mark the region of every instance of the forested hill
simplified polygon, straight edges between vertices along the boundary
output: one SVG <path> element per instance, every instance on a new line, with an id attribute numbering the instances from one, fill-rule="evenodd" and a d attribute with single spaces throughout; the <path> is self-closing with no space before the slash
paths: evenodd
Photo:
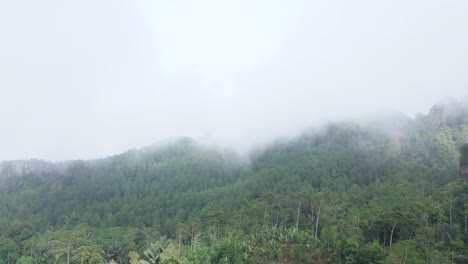
<path id="1" fill-rule="evenodd" d="M 228 150 L 204 146 L 186 138 L 161 146 L 152 146 L 102 159 L 85 161 L 49 162 L 36 160 L 24 161 L 7 161 L 0 163 L 0 263 L 244 263 L 468 263 L 468 184 L 460 175 L 460 166 L 468 138 L 468 103 L 453 103 L 433 106 L 427 115 L 421 115 L 413 119 L 397 115 L 366 122 L 334 123 L 318 131 L 309 131 L 296 138 L 277 142 L 264 149 L 251 153 L 249 161 Z"/>

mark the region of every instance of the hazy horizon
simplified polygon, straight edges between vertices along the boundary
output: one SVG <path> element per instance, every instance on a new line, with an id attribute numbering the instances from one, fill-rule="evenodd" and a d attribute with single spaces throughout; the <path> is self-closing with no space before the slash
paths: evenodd
<path id="1" fill-rule="evenodd" d="M 275 138 L 294 135 L 306 128 L 326 122 L 394 111 L 413 116 L 418 113 L 427 113 L 430 107 L 444 98 L 464 98 L 468 92 L 468 2 L 447 0 L 377 2 L 368 0 L 356 1 L 248 1 L 224 2 L 212 0 L 190 1 L 134 1 L 116 0 L 67 2 L 55 0 L 35 1 L 20 0 L 0 2 L 0 130 L 0 160 L 37 159 L 59 160 L 100 158 L 181 136 L 188 136 L 200 141 L 245 150 L 254 144 L 267 142 Z"/>

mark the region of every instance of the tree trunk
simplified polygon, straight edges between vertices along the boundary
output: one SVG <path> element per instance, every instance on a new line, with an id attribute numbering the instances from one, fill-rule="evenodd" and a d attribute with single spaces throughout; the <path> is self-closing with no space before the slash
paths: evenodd
<path id="1" fill-rule="evenodd" d="M 466 207 L 466 202 L 464 206 L 465 207 L 464 210 L 465 208 L 464 213 L 464 230 L 467 231 L 468 231 L 468 222 L 467 211 L 468 211 Z"/>
<path id="2" fill-rule="evenodd" d="M 321 209 L 322 202 L 320 202 L 319 207 L 317 214 L 317 216 L 315 228 L 315 235 L 314 235 L 317 240 L 318 231 L 319 221 L 320 217 Z"/>
<path id="3" fill-rule="evenodd" d="M 393 224 L 390 235 L 389 249 L 391 253 L 392 244 L 393 236 L 393 235 L 395 228 L 397 224 L 395 224 L 397 223 Z"/>
<path id="4" fill-rule="evenodd" d="M 408 249 L 405 249 L 405 255 L 403 264 L 406 264 L 407 259 L 408 255 Z"/>
<path id="5" fill-rule="evenodd" d="M 191 249 L 193 252 L 194 248 L 194 224 L 192 221 L 192 228 L 191 237 L 192 235 L 191 240 Z"/>
<path id="6" fill-rule="evenodd" d="M 67 264 L 70 264 L 70 252 L 71 248 L 70 250 L 71 244 L 71 240 L 69 240 L 67 252 Z"/>
<path id="7" fill-rule="evenodd" d="M 275 227 L 278 228 L 279 213 L 280 211 L 280 206 L 278 203 L 278 207 L 276 219 Z"/>
<path id="8" fill-rule="evenodd" d="M 299 231 L 299 220 L 300 216 L 301 202 L 299 202 L 297 212 L 296 228 L 296 231 Z"/>
<path id="9" fill-rule="evenodd" d="M 452 196 L 450 196 L 449 205 L 449 217 L 450 227 L 451 231 L 453 229 L 452 214 Z"/>
<path id="10" fill-rule="evenodd" d="M 178 238 L 178 253 L 180 257 L 181 251 L 180 253 L 181 243 L 181 235 L 179 231 Z"/>

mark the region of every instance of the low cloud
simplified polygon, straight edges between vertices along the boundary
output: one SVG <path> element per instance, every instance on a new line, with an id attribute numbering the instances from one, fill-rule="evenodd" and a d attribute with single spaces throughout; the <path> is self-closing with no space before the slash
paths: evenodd
<path id="1" fill-rule="evenodd" d="M 201 141 L 230 147 L 242 151 L 276 138 L 296 135 L 304 129 L 332 121 L 391 111 L 397 111 L 412 116 L 419 112 L 427 112 L 431 105 L 446 97 L 460 98 L 466 95 L 468 84 L 468 26 L 468 1 L 400 1 L 378 2 L 366 0 L 356 2 L 336 1 L 257 1 L 239 1 L 230 7 L 211 0 L 197 1 L 196 5 L 187 0 L 171 2 L 144 1 L 137 4 L 126 1 L 81 1 L 74 3 L 50 0 L 38 2 L 21 0 L 0 3 L 0 113 L 1 145 L 0 160 L 38 158 L 55 160 L 102 157 L 180 136 L 189 136 Z"/>

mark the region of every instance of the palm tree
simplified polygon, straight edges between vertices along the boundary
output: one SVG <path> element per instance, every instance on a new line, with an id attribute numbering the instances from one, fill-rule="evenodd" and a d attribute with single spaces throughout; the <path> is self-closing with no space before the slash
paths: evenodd
<path id="1" fill-rule="evenodd" d="M 159 264 L 161 261 L 161 253 L 166 249 L 169 244 L 169 240 L 165 237 L 161 237 L 159 241 L 150 244 L 149 248 L 146 249 L 143 253 L 146 259 L 147 260 L 141 260 L 139 261 L 143 264 Z"/>

